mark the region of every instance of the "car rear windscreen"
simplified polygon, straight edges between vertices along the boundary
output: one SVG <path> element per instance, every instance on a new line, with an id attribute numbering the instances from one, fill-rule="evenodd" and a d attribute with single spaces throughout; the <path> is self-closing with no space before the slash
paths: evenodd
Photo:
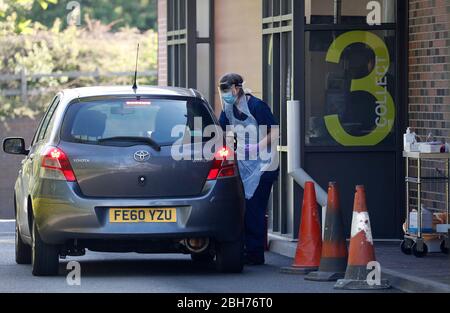
<path id="1" fill-rule="evenodd" d="M 81 100 L 70 105 L 64 119 L 61 135 L 62 140 L 68 142 L 92 144 L 97 144 L 111 138 L 149 138 L 161 146 L 171 145 L 183 138 L 188 134 L 192 136 L 202 136 L 202 132 L 207 126 L 216 125 L 206 105 L 202 100 L 193 98 L 179 99 L 124 99 L 106 99 L 85 101 Z M 198 129 L 198 121 L 201 121 L 201 129 Z M 211 138 L 206 138 L 205 141 Z"/>

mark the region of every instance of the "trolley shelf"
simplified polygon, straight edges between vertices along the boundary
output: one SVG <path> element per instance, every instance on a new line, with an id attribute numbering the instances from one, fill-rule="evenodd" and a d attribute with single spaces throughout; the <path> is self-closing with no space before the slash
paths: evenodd
<path id="1" fill-rule="evenodd" d="M 418 178 L 412 177 L 406 177 L 405 180 L 407 182 L 416 184 L 425 183 L 448 183 L 446 182 L 450 179 L 447 177 L 421 177 L 420 180 Z"/>
<path id="2" fill-rule="evenodd" d="M 431 153 L 411 152 L 405 152 L 407 151 L 403 152 L 403 156 L 406 158 L 415 159 L 420 159 L 425 160 L 429 159 L 442 160 L 449 160 L 450 158 L 450 153 Z"/>
<path id="3" fill-rule="evenodd" d="M 401 247 L 402 252 L 406 254 L 413 254 L 417 257 L 423 257 L 427 255 L 428 251 L 427 241 L 429 243 L 433 240 L 442 240 L 440 247 L 441 251 L 448 254 L 449 248 L 449 239 L 447 234 L 437 232 L 431 233 L 423 233 L 422 190 L 422 184 L 429 183 L 444 183 L 446 192 L 446 209 L 445 213 L 446 217 L 446 223 L 449 224 L 450 200 L 450 153 L 431 153 L 409 152 L 404 152 L 403 155 L 406 160 L 406 175 L 405 179 L 406 187 L 406 221 L 404 230 L 405 234 Z M 430 160 L 445 161 L 445 171 L 434 177 L 425 176 L 421 176 L 422 172 L 422 160 Z M 417 233 L 411 233 L 410 226 L 410 185 L 417 185 Z M 409 171 L 409 160 L 417 160 L 417 167 L 418 177 L 411 177 Z"/>

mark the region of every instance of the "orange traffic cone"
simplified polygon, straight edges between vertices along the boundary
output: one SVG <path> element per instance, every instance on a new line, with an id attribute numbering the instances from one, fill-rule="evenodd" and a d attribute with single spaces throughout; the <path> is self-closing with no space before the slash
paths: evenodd
<path id="1" fill-rule="evenodd" d="M 337 184 L 334 182 L 330 182 L 328 189 L 328 198 L 324 239 L 322 246 L 322 256 L 320 264 L 319 271 L 309 273 L 305 278 L 306 280 L 317 281 L 336 281 L 339 279 L 344 278 L 347 264 L 347 256 L 348 256 L 346 240 L 344 234 L 342 218 L 339 203 L 339 197 Z"/>
<path id="2" fill-rule="evenodd" d="M 305 187 L 304 194 L 301 223 L 299 234 L 299 241 L 297 247 L 295 259 L 293 265 L 287 268 L 282 268 L 281 272 L 295 274 L 306 274 L 310 272 L 315 271 L 319 268 L 322 244 L 321 231 L 314 182 L 307 182 Z"/>
<path id="3" fill-rule="evenodd" d="M 336 289 L 358 290 L 377 289 L 386 289 L 390 288 L 390 283 L 386 280 L 381 280 L 381 273 L 380 266 L 376 265 L 375 251 L 373 245 L 373 241 L 370 220 L 366 204 L 365 186 L 357 186 L 355 198 L 351 234 L 348 265 L 344 279 L 339 280 L 335 286 Z"/>

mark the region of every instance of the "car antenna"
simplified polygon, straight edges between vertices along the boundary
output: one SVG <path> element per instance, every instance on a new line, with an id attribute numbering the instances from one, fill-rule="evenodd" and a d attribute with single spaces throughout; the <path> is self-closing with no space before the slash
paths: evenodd
<path id="1" fill-rule="evenodd" d="M 136 62 L 134 78 L 134 81 L 132 89 L 133 89 L 136 94 L 137 88 L 138 90 L 137 81 L 138 65 L 139 52 L 140 44 L 138 43 L 137 47 Z"/>

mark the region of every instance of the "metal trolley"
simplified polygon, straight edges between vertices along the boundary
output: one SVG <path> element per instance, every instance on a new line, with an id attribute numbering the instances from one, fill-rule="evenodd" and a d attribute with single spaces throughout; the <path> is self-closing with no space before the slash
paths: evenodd
<path id="1" fill-rule="evenodd" d="M 406 221 L 404 229 L 405 233 L 404 239 L 401 244 L 401 249 L 403 253 L 409 255 L 413 254 L 417 257 L 424 257 L 428 254 L 429 250 L 427 243 L 433 241 L 440 240 L 440 249 L 442 253 L 448 254 L 449 248 L 449 238 L 448 233 L 450 205 L 449 207 L 450 187 L 450 178 L 449 174 L 450 164 L 450 153 L 431 153 L 409 152 L 404 152 L 403 155 L 406 160 Z M 445 184 L 445 190 L 446 194 L 445 199 L 446 213 L 445 220 L 446 224 L 439 225 L 437 231 L 432 233 L 423 233 L 422 187 L 423 183 L 441 183 Z M 437 175 L 433 177 L 426 177 L 422 176 L 422 160 L 431 161 L 443 161 L 445 164 L 445 172 L 441 175 Z M 417 187 L 417 233 L 411 233 L 410 228 L 411 223 L 410 218 L 410 188 L 414 183 Z M 409 162 L 411 160 L 417 161 L 417 177 L 410 177 Z"/>

